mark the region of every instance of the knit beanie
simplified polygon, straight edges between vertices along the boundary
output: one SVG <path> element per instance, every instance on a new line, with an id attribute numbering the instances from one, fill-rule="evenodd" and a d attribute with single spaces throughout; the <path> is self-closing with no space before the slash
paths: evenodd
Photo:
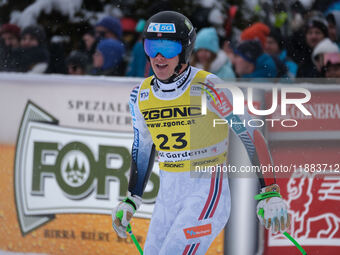
<path id="1" fill-rule="evenodd" d="M 195 51 L 197 51 L 201 49 L 206 49 L 216 54 L 217 54 L 220 48 L 219 47 L 219 39 L 215 28 L 211 27 L 209 28 L 203 28 L 198 32 L 195 43 L 194 48 Z"/>
<path id="2" fill-rule="evenodd" d="M 41 44 L 45 43 L 46 37 L 46 35 L 43 27 L 39 25 L 30 25 L 32 26 L 28 26 L 22 30 L 21 34 L 21 38 L 22 37 L 27 34 L 31 35 L 33 37 L 38 40 L 39 45 L 43 45 Z"/>
<path id="3" fill-rule="evenodd" d="M 266 38 L 269 34 L 270 32 L 270 28 L 266 25 L 262 23 L 258 22 L 252 25 L 244 30 L 241 34 L 241 40 L 245 41 L 246 40 L 258 40 L 262 43 L 261 44 L 263 48 L 266 42 Z"/>
<path id="4" fill-rule="evenodd" d="M 317 45 L 314 49 L 312 55 L 312 60 L 315 64 L 316 62 L 316 58 L 319 54 L 330 53 L 335 53 L 339 52 L 339 48 L 338 48 L 337 44 L 333 43 L 329 38 L 325 38 L 317 44 Z"/>
<path id="5" fill-rule="evenodd" d="M 112 68 L 119 64 L 122 60 L 125 53 L 125 49 L 123 43 L 117 40 L 113 39 L 104 39 L 99 42 L 97 46 L 97 50 L 101 52 L 103 56 L 104 60 L 104 62 L 102 68 L 100 68 L 104 70 Z"/>
<path id="6" fill-rule="evenodd" d="M 234 51 L 235 54 L 240 56 L 247 61 L 251 63 L 256 64 L 256 60 L 263 54 L 263 50 L 260 43 L 256 40 L 251 40 L 249 41 L 245 41 L 240 43 L 236 49 Z"/>
<path id="7" fill-rule="evenodd" d="M 9 24 L 9 23 L 7 24 L 3 24 L 0 29 L 0 34 L 7 33 L 9 33 L 13 35 L 18 38 L 20 38 L 20 28 L 18 26 L 14 24 Z"/>
<path id="8" fill-rule="evenodd" d="M 325 37 L 328 37 L 328 23 L 325 18 L 322 17 L 318 15 L 311 17 L 308 21 L 306 25 L 306 32 L 311 28 L 317 28 L 321 30 Z"/>
<path id="9" fill-rule="evenodd" d="M 108 16 L 98 22 L 95 26 L 96 27 L 100 26 L 104 27 L 108 30 L 114 34 L 119 38 L 117 39 L 121 39 L 122 33 L 122 29 L 121 25 L 120 20 L 114 17 Z"/>
<path id="10" fill-rule="evenodd" d="M 70 53 L 71 54 L 67 57 L 66 61 L 67 65 L 73 65 L 78 66 L 85 70 L 88 62 L 88 57 L 85 53 L 75 50 Z"/>

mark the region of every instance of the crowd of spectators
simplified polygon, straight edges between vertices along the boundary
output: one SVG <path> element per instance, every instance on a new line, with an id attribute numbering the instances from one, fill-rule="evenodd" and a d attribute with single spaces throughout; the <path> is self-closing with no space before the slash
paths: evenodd
<path id="1" fill-rule="evenodd" d="M 250 80 L 258 78 L 275 78 L 279 80 L 301 78 L 340 78 L 340 11 L 328 9 L 327 12 L 312 10 L 303 14 L 302 19 L 298 24 L 293 24 L 288 33 L 280 27 L 259 22 L 252 23 L 245 29 L 226 38 L 220 36 L 217 29 L 213 26 L 203 27 L 198 30 L 191 65 L 211 72 L 225 80 L 240 78 L 246 78 Z M 0 28 L 0 71 L 9 72 L 55 73 L 62 73 L 74 75 L 96 75 L 146 77 L 152 74 L 151 66 L 144 53 L 142 37 L 142 33 L 145 23 L 142 19 L 137 21 L 132 18 L 125 18 L 119 19 L 111 16 L 107 16 L 97 22 L 95 26 L 82 35 L 82 47 L 76 48 L 68 53 L 64 52 L 57 54 L 46 37 L 45 28 L 39 25 L 32 25 L 21 28 L 14 24 L 3 24 Z"/>

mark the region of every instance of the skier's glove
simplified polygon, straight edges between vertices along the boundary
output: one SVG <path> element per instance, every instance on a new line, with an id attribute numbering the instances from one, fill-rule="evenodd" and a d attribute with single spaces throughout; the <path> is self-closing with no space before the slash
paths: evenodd
<path id="1" fill-rule="evenodd" d="M 267 229 L 271 228 L 273 233 L 277 233 L 279 231 L 283 232 L 290 227 L 290 217 L 288 214 L 288 208 L 285 201 L 281 198 L 279 186 L 277 184 L 273 184 L 273 185 L 262 188 L 261 193 L 255 196 L 255 200 L 259 200 L 257 207 L 257 214 L 260 221 L 262 225 L 264 225 Z"/>
<path id="2" fill-rule="evenodd" d="M 134 214 L 138 209 L 142 203 L 142 198 L 136 195 L 131 196 L 130 194 L 127 198 L 126 198 L 121 202 L 113 209 L 112 216 L 112 225 L 118 236 L 122 238 L 126 238 L 127 237 L 126 230 L 127 227 Z"/>

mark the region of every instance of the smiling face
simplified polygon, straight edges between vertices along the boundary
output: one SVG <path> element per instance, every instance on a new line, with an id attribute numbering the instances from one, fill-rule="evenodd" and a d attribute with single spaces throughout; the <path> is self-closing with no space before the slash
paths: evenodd
<path id="1" fill-rule="evenodd" d="M 155 58 L 150 58 L 150 60 L 152 68 L 158 79 L 162 80 L 166 80 L 171 77 L 174 73 L 175 69 L 179 62 L 179 57 L 178 55 L 172 58 L 168 59 L 161 55 L 162 54 L 157 54 Z M 183 65 L 182 68 L 180 69 L 183 69 Z"/>

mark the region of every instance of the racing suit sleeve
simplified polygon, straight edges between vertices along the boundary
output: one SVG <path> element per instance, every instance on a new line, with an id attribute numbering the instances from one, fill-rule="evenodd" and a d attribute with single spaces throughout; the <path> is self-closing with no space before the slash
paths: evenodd
<path id="1" fill-rule="evenodd" d="M 130 97 L 129 105 L 133 123 L 134 138 L 131 155 L 132 153 L 130 176 L 128 190 L 132 195 L 137 195 L 142 197 L 144 191 L 148 180 L 150 176 L 153 167 L 155 156 L 155 147 L 153 143 L 151 135 L 147 127 L 144 119 L 139 109 L 138 104 L 138 98 L 139 86 L 132 90 Z"/>
<path id="2" fill-rule="evenodd" d="M 207 75 L 204 85 L 212 94 L 217 96 L 213 99 L 209 96 L 207 96 L 207 107 L 221 118 L 227 120 L 230 128 L 241 140 L 246 149 L 252 164 L 259 167 L 262 171 L 261 165 L 273 165 L 272 158 L 265 139 L 261 132 L 258 128 L 252 127 L 247 124 L 251 117 L 245 108 L 244 115 L 237 115 L 233 114 L 233 98 L 231 92 L 225 88 L 215 88 L 215 84 L 220 84 L 224 82 L 213 74 Z M 275 177 L 274 173 L 263 173 L 261 170 L 256 172 L 260 182 L 261 188 L 276 183 Z"/>

